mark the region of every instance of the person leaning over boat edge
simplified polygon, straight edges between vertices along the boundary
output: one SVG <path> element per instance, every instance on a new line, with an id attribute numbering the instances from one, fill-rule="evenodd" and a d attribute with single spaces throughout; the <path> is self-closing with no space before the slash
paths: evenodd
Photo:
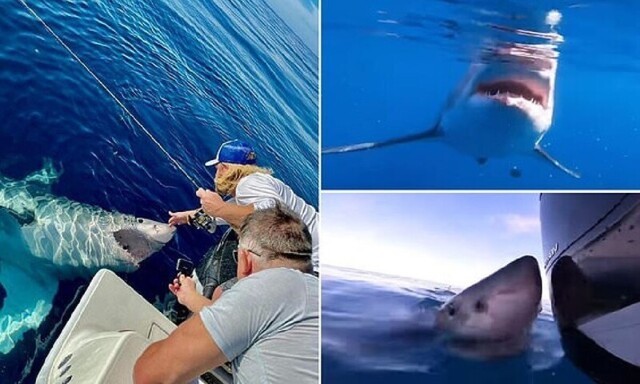
<path id="1" fill-rule="evenodd" d="M 313 251 L 312 260 L 314 270 L 318 271 L 318 254 L 319 250 L 318 229 L 318 214 L 315 208 L 296 195 L 290 187 L 280 180 L 272 176 L 272 170 L 257 165 L 257 157 L 253 148 L 248 144 L 238 140 L 231 140 L 221 144 L 215 158 L 206 162 L 205 166 L 212 166 L 216 167 L 215 184 L 216 192 L 200 188 L 196 193 L 200 200 L 202 208 L 209 216 L 223 219 L 234 228 L 238 228 L 246 216 L 255 211 L 272 207 L 279 202 L 299 215 L 302 220 L 307 226 L 312 236 Z M 175 212 L 169 211 L 170 217 L 168 223 L 172 225 L 187 224 L 197 210 Z M 232 196 L 235 201 L 225 202 L 221 196 Z"/>
<path id="2" fill-rule="evenodd" d="M 196 292 L 193 280 L 181 274 L 180 283 L 170 288 L 181 302 L 198 314 L 188 319 L 165 339 L 154 343 L 147 348 L 136 362 L 134 369 L 135 384 L 160 383 L 184 383 L 228 361 L 232 362 L 235 383 L 285 383 L 316 384 L 318 380 L 318 355 L 319 289 L 318 278 L 302 271 L 309 269 L 311 262 L 311 236 L 306 226 L 295 213 L 277 203 L 274 208 L 259 210 L 249 214 L 239 230 L 238 260 L 237 273 L 239 282 L 212 305 L 203 304 L 198 297 L 205 298 Z"/>

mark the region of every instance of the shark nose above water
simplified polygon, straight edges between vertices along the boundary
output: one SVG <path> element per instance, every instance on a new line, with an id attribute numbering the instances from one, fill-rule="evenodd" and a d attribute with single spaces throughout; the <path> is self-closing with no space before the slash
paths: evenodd
<path id="1" fill-rule="evenodd" d="M 176 228 L 167 224 L 148 219 L 137 218 L 137 229 L 142 232 L 155 241 L 161 243 L 168 243 L 172 239 L 176 232 Z"/>

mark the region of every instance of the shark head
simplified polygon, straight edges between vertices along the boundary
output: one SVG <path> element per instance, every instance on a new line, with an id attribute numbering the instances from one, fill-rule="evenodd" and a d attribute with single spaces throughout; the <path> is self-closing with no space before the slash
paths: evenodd
<path id="1" fill-rule="evenodd" d="M 159 250 L 173 238 L 176 230 L 173 226 L 148 219 L 140 218 L 135 217 L 131 221 L 129 225 L 112 233 L 115 239 L 126 255 L 130 257 L 132 262 L 136 265 L 140 262 Z"/>
<path id="2" fill-rule="evenodd" d="M 475 284 L 467 288 L 444 304 L 439 310 L 436 316 L 436 328 L 445 332 L 453 338 L 477 341 L 501 341 L 527 334 L 540 309 L 541 291 L 541 279 L 538 264 L 535 258 L 531 256 L 525 256 L 516 260 Z"/>
<path id="3" fill-rule="evenodd" d="M 440 124 L 443 135 L 446 141 L 455 148 L 478 159 L 483 159 L 508 156 L 514 153 L 530 153 L 549 129 L 553 120 L 555 83 L 557 64 L 557 54 L 552 45 L 511 43 L 485 46 L 479 60 L 471 65 L 468 73 L 456 91 L 451 96 L 447 106 L 442 112 Z"/>
<path id="4" fill-rule="evenodd" d="M 533 128 L 539 135 L 546 132 L 551 125 L 553 116 L 555 83 L 557 67 L 557 53 L 551 45 L 520 44 L 514 43 L 509 45 L 501 45 L 485 49 L 481 63 L 477 64 L 477 74 L 468 85 L 465 91 L 464 100 L 468 103 L 478 106 L 490 106 L 507 111 L 511 110 L 520 114 L 522 118 L 530 121 Z"/>

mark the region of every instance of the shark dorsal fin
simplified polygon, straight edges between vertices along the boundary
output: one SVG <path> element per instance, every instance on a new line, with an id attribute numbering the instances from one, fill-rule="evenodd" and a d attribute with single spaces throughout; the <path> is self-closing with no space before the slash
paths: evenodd
<path id="1" fill-rule="evenodd" d="M 21 237 L 22 235 L 21 226 L 16 216 L 13 212 L 8 209 L 4 207 L 0 207 L 0 234 L 5 234 L 9 236 L 16 237 Z"/>

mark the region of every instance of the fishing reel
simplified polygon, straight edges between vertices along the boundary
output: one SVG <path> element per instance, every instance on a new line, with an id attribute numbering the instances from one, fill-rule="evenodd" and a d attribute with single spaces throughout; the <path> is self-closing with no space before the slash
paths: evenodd
<path id="1" fill-rule="evenodd" d="M 189 224 L 196 228 L 205 230 L 212 234 L 216 232 L 217 226 L 215 219 L 204 212 L 203 209 L 199 209 L 193 217 L 189 216 Z"/>

